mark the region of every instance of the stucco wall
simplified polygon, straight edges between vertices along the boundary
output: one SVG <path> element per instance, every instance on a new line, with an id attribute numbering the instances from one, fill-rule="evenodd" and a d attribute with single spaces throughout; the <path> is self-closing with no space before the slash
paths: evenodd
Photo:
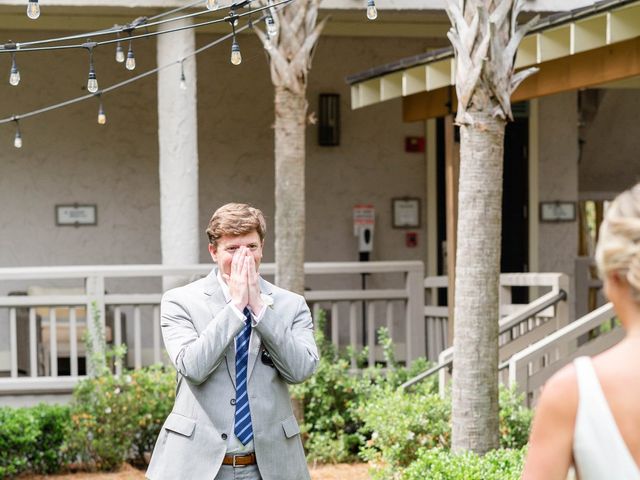
<path id="1" fill-rule="evenodd" d="M 578 123 L 577 96 L 576 92 L 568 92 L 539 99 L 539 163 L 538 167 L 539 201 L 578 201 Z M 542 272 L 564 272 L 573 278 L 575 258 L 577 254 L 578 236 L 578 222 L 547 223 L 541 222 L 539 226 L 539 261 L 538 270 Z M 538 208 L 537 204 L 531 208 Z"/>
<path id="2" fill-rule="evenodd" d="M 104 97 L 107 125 L 97 126 L 98 100 L 92 100 L 22 121 L 23 149 L 13 149 L 13 126 L 0 126 L 0 227 L 0 267 L 16 266 L 155 263 L 161 262 L 159 231 L 157 83 L 153 76 Z M 345 76 L 407 55 L 424 51 L 428 46 L 424 41 L 333 37 L 319 41 L 309 85 L 310 112 L 316 112 L 319 92 L 341 94 L 342 142 L 338 147 L 317 147 L 317 126 L 307 128 L 307 261 L 341 261 L 357 259 L 357 243 L 352 230 L 352 205 L 371 202 L 378 211 L 372 260 L 424 259 L 426 229 L 419 229 L 418 248 L 406 248 L 404 242 L 405 231 L 391 229 L 391 198 L 406 195 L 422 198 L 424 213 L 424 154 L 404 154 L 404 136 L 423 135 L 423 124 L 402 124 L 399 100 L 352 112 Z M 247 201 L 264 209 L 269 229 L 264 261 L 273 262 L 274 169 L 273 148 L 273 90 L 264 53 L 254 36 L 243 35 L 239 38 L 244 60 L 239 68 L 229 64 L 229 44 L 210 50 L 198 57 L 199 196 L 200 202 L 201 262 L 209 262 L 204 231 L 212 210 L 229 201 Z M 84 94 L 88 68 L 87 53 L 82 51 L 17 55 L 23 82 L 17 88 L 0 81 L 0 117 L 7 117 Z M 98 223 L 97 227 L 55 227 L 54 206 L 73 202 L 97 205 Z M 95 51 L 96 70 L 102 88 L 133 75 L 113 60 L 113 47 Z M 156 66 L 156 42 L 152 40 L 135 42 L 137 73 Z M 360 286 L 359 276 L 309 281 L 312 288 Z M 0 365 L 7 366 L 8 321 L 0 317 Z M 110 291 L 148 291 L 158 285 L 130 281 L 108 287 Z M 33 33 L 0 32 L 0 36 L 20 41 L 39 37 Z M 30 282 L 0 286 L 1 291 L 25 289 Z M 197 36 L 198 47 L 213 40 L 213 36 Z M 379 284 L 379 279 L 370 278 L 369 288 Z M 66 32 L 46 32 L 49 37 Z"/>
<path id="3" fill-rule="evenodd" d="M 19 150 L 12 148 L 13 127 L 0 127 L 0 161 L 4 167 L 0 179 L 1 225 L 5 234 L 0 239 L 0 266 L 124 263 L 151 263 L 160 261 L 156 81 L 150 78 L 105 96 L 104 105 L 109 120 L 105 127 L 96 125 L 97 101 L 86 102 L 20 122 L 25 146 Z M 403 195 L 424 196 L 424 156 L 403 153 L 404 135 L 422 135 L 422 124 L 401 124 L 401 103 L 395 100 L 367 110 L 351 112 L 345 75 L 425 48 L 422 41 L 336 38 L 322 39 L 317 51 L 309 88 L 310 112 L 317 110 L 317 96 L 321 91 L 342 94 L 342 144 L 338 147 L 318 147 L 316 126 L 308 127 L 307 187 L 308 216 L 307 260 L 356 260 L 356 244 L 351 225 L 351 206 L 356 203 L 374 203 L 378 213 L 373 259 L 422 258 L 422 248 L 405 249 L 403 231 L 390 229 L 390 198 Z M 264 53 L 253 36 L 240 37 L 244 60 L 240 68 L 229 65 L 227 44 L 198 57 L 199 146 L 200 154 L 200 223 L 202 232 L 212 211 L 222 203 L 235 200 L 248 201 L 262 207 L 273 226 L 273 93 Z M 87 60 L 85 52 L 63 52 L 54 54 L 20 55 L 18 60 L 23 80 L 18 88 L 0 83 L 0 116 L 8 116 L 81 94 L 86 80 Z M 54 205 L 73 202 L 98 204 L 98 226 L 77 228 L 54 226 Z M 100 85 L 105 86 L 130 75 L 112 60 L 112 50 L 96 51 L 96 66 Z M 155 59 L 155 41 L 136 42 L 137 72 L 153 66 Z M 268 240 L 264 261 L 273 261 L 273 242 Z M 209 42 L 213 37 L 198 37 L 198 44 Z M 424 247 L 424 230 L 420 231 L 419 246 Z M 201 261 L 208 261 L 206 250 L 202 248 Z"/>
<path id="4" fill-rule="evenodd" d="M 640 179 L 640 136 L 632 133 L 638 131 L 638 111 L 640 111 L 640 92 L 636 90 L 603 90 L 601 100 L 596 114 L 585 133 L 579 176 L 579 189 L 587 195 L 596 192 L 607 194 L 613 194 L 629 187 Z"/>

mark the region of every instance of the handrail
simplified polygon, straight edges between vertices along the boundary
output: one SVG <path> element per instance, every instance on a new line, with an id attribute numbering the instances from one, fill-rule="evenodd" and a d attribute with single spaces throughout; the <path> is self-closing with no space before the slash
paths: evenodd
<path id="1" fill-rule="evenodd" d="M 417 383 L 428 377 L 453 364 L 453 359 L 452 359 L 444 363 L 435 366 L 405 382 L 399 387 L 404 390 L 405 390 Z"/>
<path id="2" fill-rule="evenodd" d="M 521 309 L 521 310 L 503 318 L 500 321 L 499 335 L 505 333 L 511 328 L 521 322 L 543 311 L 549 307 L 567 299 L 567 294 L 562 288 L 557 293 L 552 291 L 540 297 Z"/>
<path id="3" fill-rule="evenodd" d="M 543 311 L 549 307 L 567 299 L 567 292 L 561 288 L 557 293 L 553 291 L 546 294 L 527 305 L 520 311 L 506 317 L 500 321 L 499 335 L 507 332 L 515 325 Z M 444 362 L 432 367 L 402 384 L 400 388 L 406 389 L 438 372 L 444 368 L 453 364 L 453 359 Z M 506 368 L 504 363 L 499 366 L 499 370 Z M 508 367 L 508 360 L 506 363 Z"/>

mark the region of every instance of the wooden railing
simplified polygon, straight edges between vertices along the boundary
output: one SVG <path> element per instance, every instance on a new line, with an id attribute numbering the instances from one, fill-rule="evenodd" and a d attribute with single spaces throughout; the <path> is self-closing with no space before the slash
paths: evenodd
<path id="1" fill-rule="evenodd" d="M 509 273 L 500 275 L 500 319 L 501 330 L 500 337 L 501 359 L 510 357 L 515 352 L 568 323 L 568 306 L 565 301 L 554 308 L 548 308 L 538 312 L 533 317 L 524 314 L 530 307 L 534 309 L 561 291 L 569 292 L 569 280 L 566 275 L 557 273 Z M 446 298 L 447 276 L 425 277 L 426 301 L 424 310 L 426 322 L 427 344 L 427 354 L 430 361 L 439 361 L 441 354 L 448 348 L 448 324 L 449 312 L 448 307 L 439 304 L 439 299 Z M 528 289 L 528 296 L 535 298 L 531 303 L 513 303 L 513 288 Z M 450 351 L 445 357 L 452 356 Z"/>
<path id="2" fill-rule="evenodd" d="M 84 332 L 95 333 L 92 318 L 95 313 L 102 323 L 108 343 L 115 346 L 126 343 L 129 351 L 126 366 L 134 368 L 166 360 L 160 330 L 161 279 L 165 276 L 193 279 L 206 275 L 212 265 L 195 265 L 174 267 L 159 265 L 138 265 L 134 266 L 109 266 L 8 268 L 0 269 L 0 285 L 17 284 L 21 286 L 46 283 L 48 287 L 33 295 L 9 295 L 6 288 L 0 291 L 0 329 L 3 315 L 8 329 L 8 363 L 0 368 L 8 378 L 0 378 L 0 394 L 53 393 L 70 391 L 80 375 L 82 361 L 86 361 L 82 337 Z M 375 284 L 383 287 L 364 290 L 360 288 L 312 289 L 305 292 L 308 303 L 316 314 L 321 307 L 329 313 L 328 335 L 338 347 L 349 345 L 358 350 L 368 345 L 370 364 L 381 358 L 380 348 L 376 344 L 375 332 L 381 326 L 387 326 L 396 345 L 398 358 L 407 362 L 425 355 L 423 264 L 418 261 L 393 262 L 305 263 L 305 282 L 312 284 L 318 279 L 320 284 L 330 284 L 342 276 L 358 280 L 360 275 L 367 274 L 375 278 Z M 153 293 L 105 293 L 110 285 L 132 279 L 140 280 Z M 275 264 L 263 264 L 260 272 L 268 278 L 275 273 Z M 61 358 L 70 364 L 64 375 L 57 369 Z M 366 339 L 362 339 L 363 329 L 362 320 L 366 325 Z M 348 342 L 340 333 L 348 329 Z M 359 281 L 345 282 L 356 286 Z"/>
<path id="3" fill-rule="evenodd" d="M 615 319 L 615 313 L 611 303 L 599 308 L 532 345 L 513 355 L 504 366 L 508 369 L 508 380 L 510 385 L 515 384 L 520 391 L 524 392 L 527 404 L 532 407 L 537 401 L 542 385 L 556 372 L 579 356 L 586 355 L 595 355 L 614 345 L 623 338 L 624 332 Z"/>

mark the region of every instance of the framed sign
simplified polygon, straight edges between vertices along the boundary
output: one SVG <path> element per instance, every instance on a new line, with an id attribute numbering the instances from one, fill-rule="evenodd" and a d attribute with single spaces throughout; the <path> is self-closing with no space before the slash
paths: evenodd
<path id="1" fill-rule="evenodd" d="M 540 222 L 570 222 L 576 220 L 576 202 L 565 202 L 558 201 L 554 202 L 540 202 Z"/>
<path id="2" fill-rule="evenodd" d="M 55 220 L 57 226 L 93 226 L 97 225 L 97 205 L 87 205 L 72 204 L 68 205 L 55 205 Z"/>
<path id="3" fill-rule="evenodd" d="M 420 228 L 420 198 L 405 197 L 403 198 L 392 198 L 392 224 L 393 228 Z"/>

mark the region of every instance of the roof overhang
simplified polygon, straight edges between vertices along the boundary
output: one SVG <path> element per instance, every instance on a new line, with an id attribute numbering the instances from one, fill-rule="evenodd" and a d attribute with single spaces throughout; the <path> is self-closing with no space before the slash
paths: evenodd
<path id="1" fill-rule="evenodd" d="M 540 71 L 526 80 L 513 94 L 512 101 L 519 101 L 576 89 L 602 86 L 640 75 L 640 0 L 611 0 L 606 2 L 600 2 L 590 7 L 550 18 L 523 39 L 516 57 L 516 69 L 538 66 Z M 455 76 L 455 65 L 452 48 L 442 50 L 401 61 L 350 77 L 352 108 L 356 109 L 395 98 L 403 98 L 403 115 L 406 122 L 447 115 L 456 105 L 454 82 Z M 627 87 L 635 83 L 626 82 Z"/>

